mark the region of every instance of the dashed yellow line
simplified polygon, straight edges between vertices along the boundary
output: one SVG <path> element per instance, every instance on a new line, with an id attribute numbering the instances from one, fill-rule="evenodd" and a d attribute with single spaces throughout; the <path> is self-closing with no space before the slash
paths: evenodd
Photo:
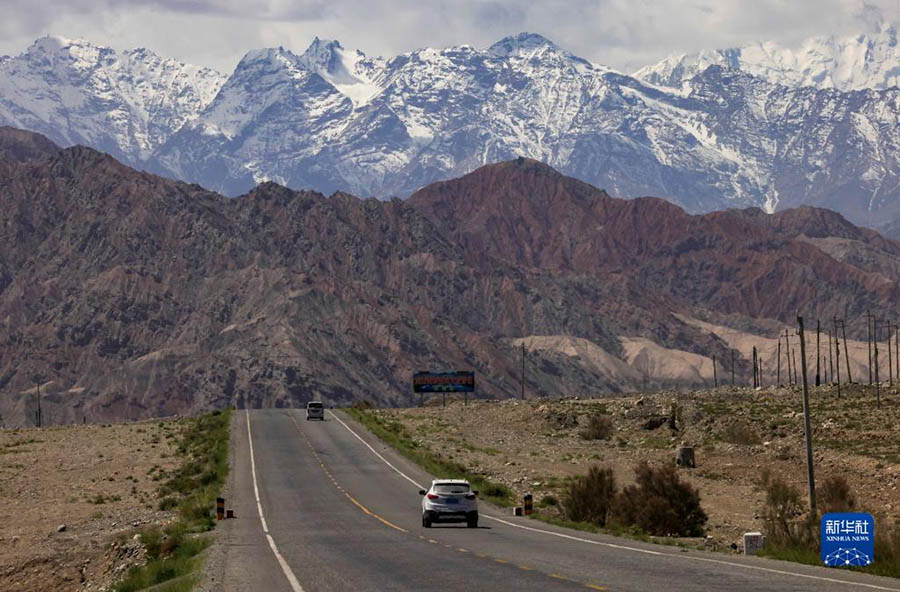
<path id="1" fill-rule="evenodd" d="M 295 418 L 291 415 L 292 420 L 321 467 L 336 488 L 340 491 L 355 505 L 364 513 L 378 520 L 387 526 L 398 531 L 409 534 L 408 530 L 394 524 L 375 513 L 371 511 L 348 493 L 338 482 L 326 466 L 306 436 L 302 431 Z M 490 559 L 499 564 L 510 564 L 507 560 L 499 558 L 492 558 L 485 554 L 478 552 L 471 552 L 477 557 L 484 559 Z M 427 539 L 421 535 L 414 535 L 431 544 L 441 544 L 448 549 L 452 549 L 452 545 L 440 543 L 433 539 Z M 590 589 L 604 591 L 608 588 L 586 582 L 584 586 Z M 559 574 L 552 573 L 547 576 L 562 581 L 574 581 Z M 515 566 L 524 571 L 535 571 L 532 567 L 522 564 Z M 466 548 L 456 548 L 457 552 L 470 553 Z"/>

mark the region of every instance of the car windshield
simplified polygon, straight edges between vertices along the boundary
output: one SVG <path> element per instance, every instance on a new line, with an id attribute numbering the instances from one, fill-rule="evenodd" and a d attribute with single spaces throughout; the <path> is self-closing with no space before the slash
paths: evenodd
<path id="1" fill-rule="evenodd" d="M 308 408 L 320 408 L 322 407 L 322 403 L 318 402 L 311 402 L 308 404 Z"/>
<path id="2" fill-rule="evenodd" d="M 439 483 L 434 485 L 433 491 L 438 494 L 460 494 L 467 493 L 471 490 L 469 484 L 451 483 Z"/>

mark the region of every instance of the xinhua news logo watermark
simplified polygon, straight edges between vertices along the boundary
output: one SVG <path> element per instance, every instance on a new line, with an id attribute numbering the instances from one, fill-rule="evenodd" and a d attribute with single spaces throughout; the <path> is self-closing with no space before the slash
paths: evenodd
<path id="1" fill-rule="evenodd" d="M 830 513 L 823 516 L 820 523 L 821 533 L 821 559 L 826 566 L 836 567 L 843 566 L 866 566 L 872 564 L 874 560 L 874 518 L 868 513 Z"/>

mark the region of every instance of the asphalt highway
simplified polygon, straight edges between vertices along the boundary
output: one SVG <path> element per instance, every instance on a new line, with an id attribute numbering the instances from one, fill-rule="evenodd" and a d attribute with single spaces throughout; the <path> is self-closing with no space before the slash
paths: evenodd
<path id="1" fill-rule="evenodd" d="M 277 592 L 425 590 L 504 590 L 527 591 L 583 590 L 692 592 L 699 591 L 811 591 L 819 592 L 892 590 L 900 592 L 900 581 L 850 572 L 754 557 L 694 551 L 557 528 L 480 503 L 480 528 L 469 529 L 463 524 L 439 524 L 428 530 L 421 526 L 419 486 L 426 489 L 432 477 L 391 450 L 342 413 L 327 411 L 325 422 L 305 421 L 305 410 L 272 409 L 236 413 L 232 436 L 232 466 L 226 506 L 235 510 L 237 519 L 222 522 L 217 530 L 220 563 L 212 589 L 232 591 Z"/>

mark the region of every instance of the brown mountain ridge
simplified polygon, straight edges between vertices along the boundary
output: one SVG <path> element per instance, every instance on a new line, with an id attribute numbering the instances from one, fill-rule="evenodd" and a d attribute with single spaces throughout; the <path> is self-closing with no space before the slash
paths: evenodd
<path id="1" fill-rule="evenodd" d="M 753 209 L 692 216 L 657 198 L 623 201 L 526 158 L 487 166 L 461 178 L 428 186 L 402 202 L 292 191 L 268 182 L 235 199 L 128 168 L 106 155 L 81 147 L 59 150 L 39 135 L 0 128 L 0 413 L 6 426 L 33 424 L 39 383 L 46 422 L 146 417 L 222 406 L 289 406 L 317 397 L 337 405 L 365 398 L 389 405 L 411 402 L 410 374 L 419 369 L 474 369 L 481 397 L 518 395 L 522 344 L 527 348 L 527 395 L 601 394 L 652 385 L 687 386 L 712 380 L 702 365 L 703 356 L 727 356 L 727 342 L 691 318 L 764 335 L 774 334 L 800 311 L 812 318 L 847 317 L 849 332 L 865 332 L 864 311 L 887 315 L 898 300 L 900 245 L 852 225 L 830 211 L 805 208 L 769 215 Z M 646 354 L 700 361 L 691 372 L 672 372 L 672 364 L 638 364 L 637 343 Z M 743 352 L 738 369 L 747 370 Z"/>

